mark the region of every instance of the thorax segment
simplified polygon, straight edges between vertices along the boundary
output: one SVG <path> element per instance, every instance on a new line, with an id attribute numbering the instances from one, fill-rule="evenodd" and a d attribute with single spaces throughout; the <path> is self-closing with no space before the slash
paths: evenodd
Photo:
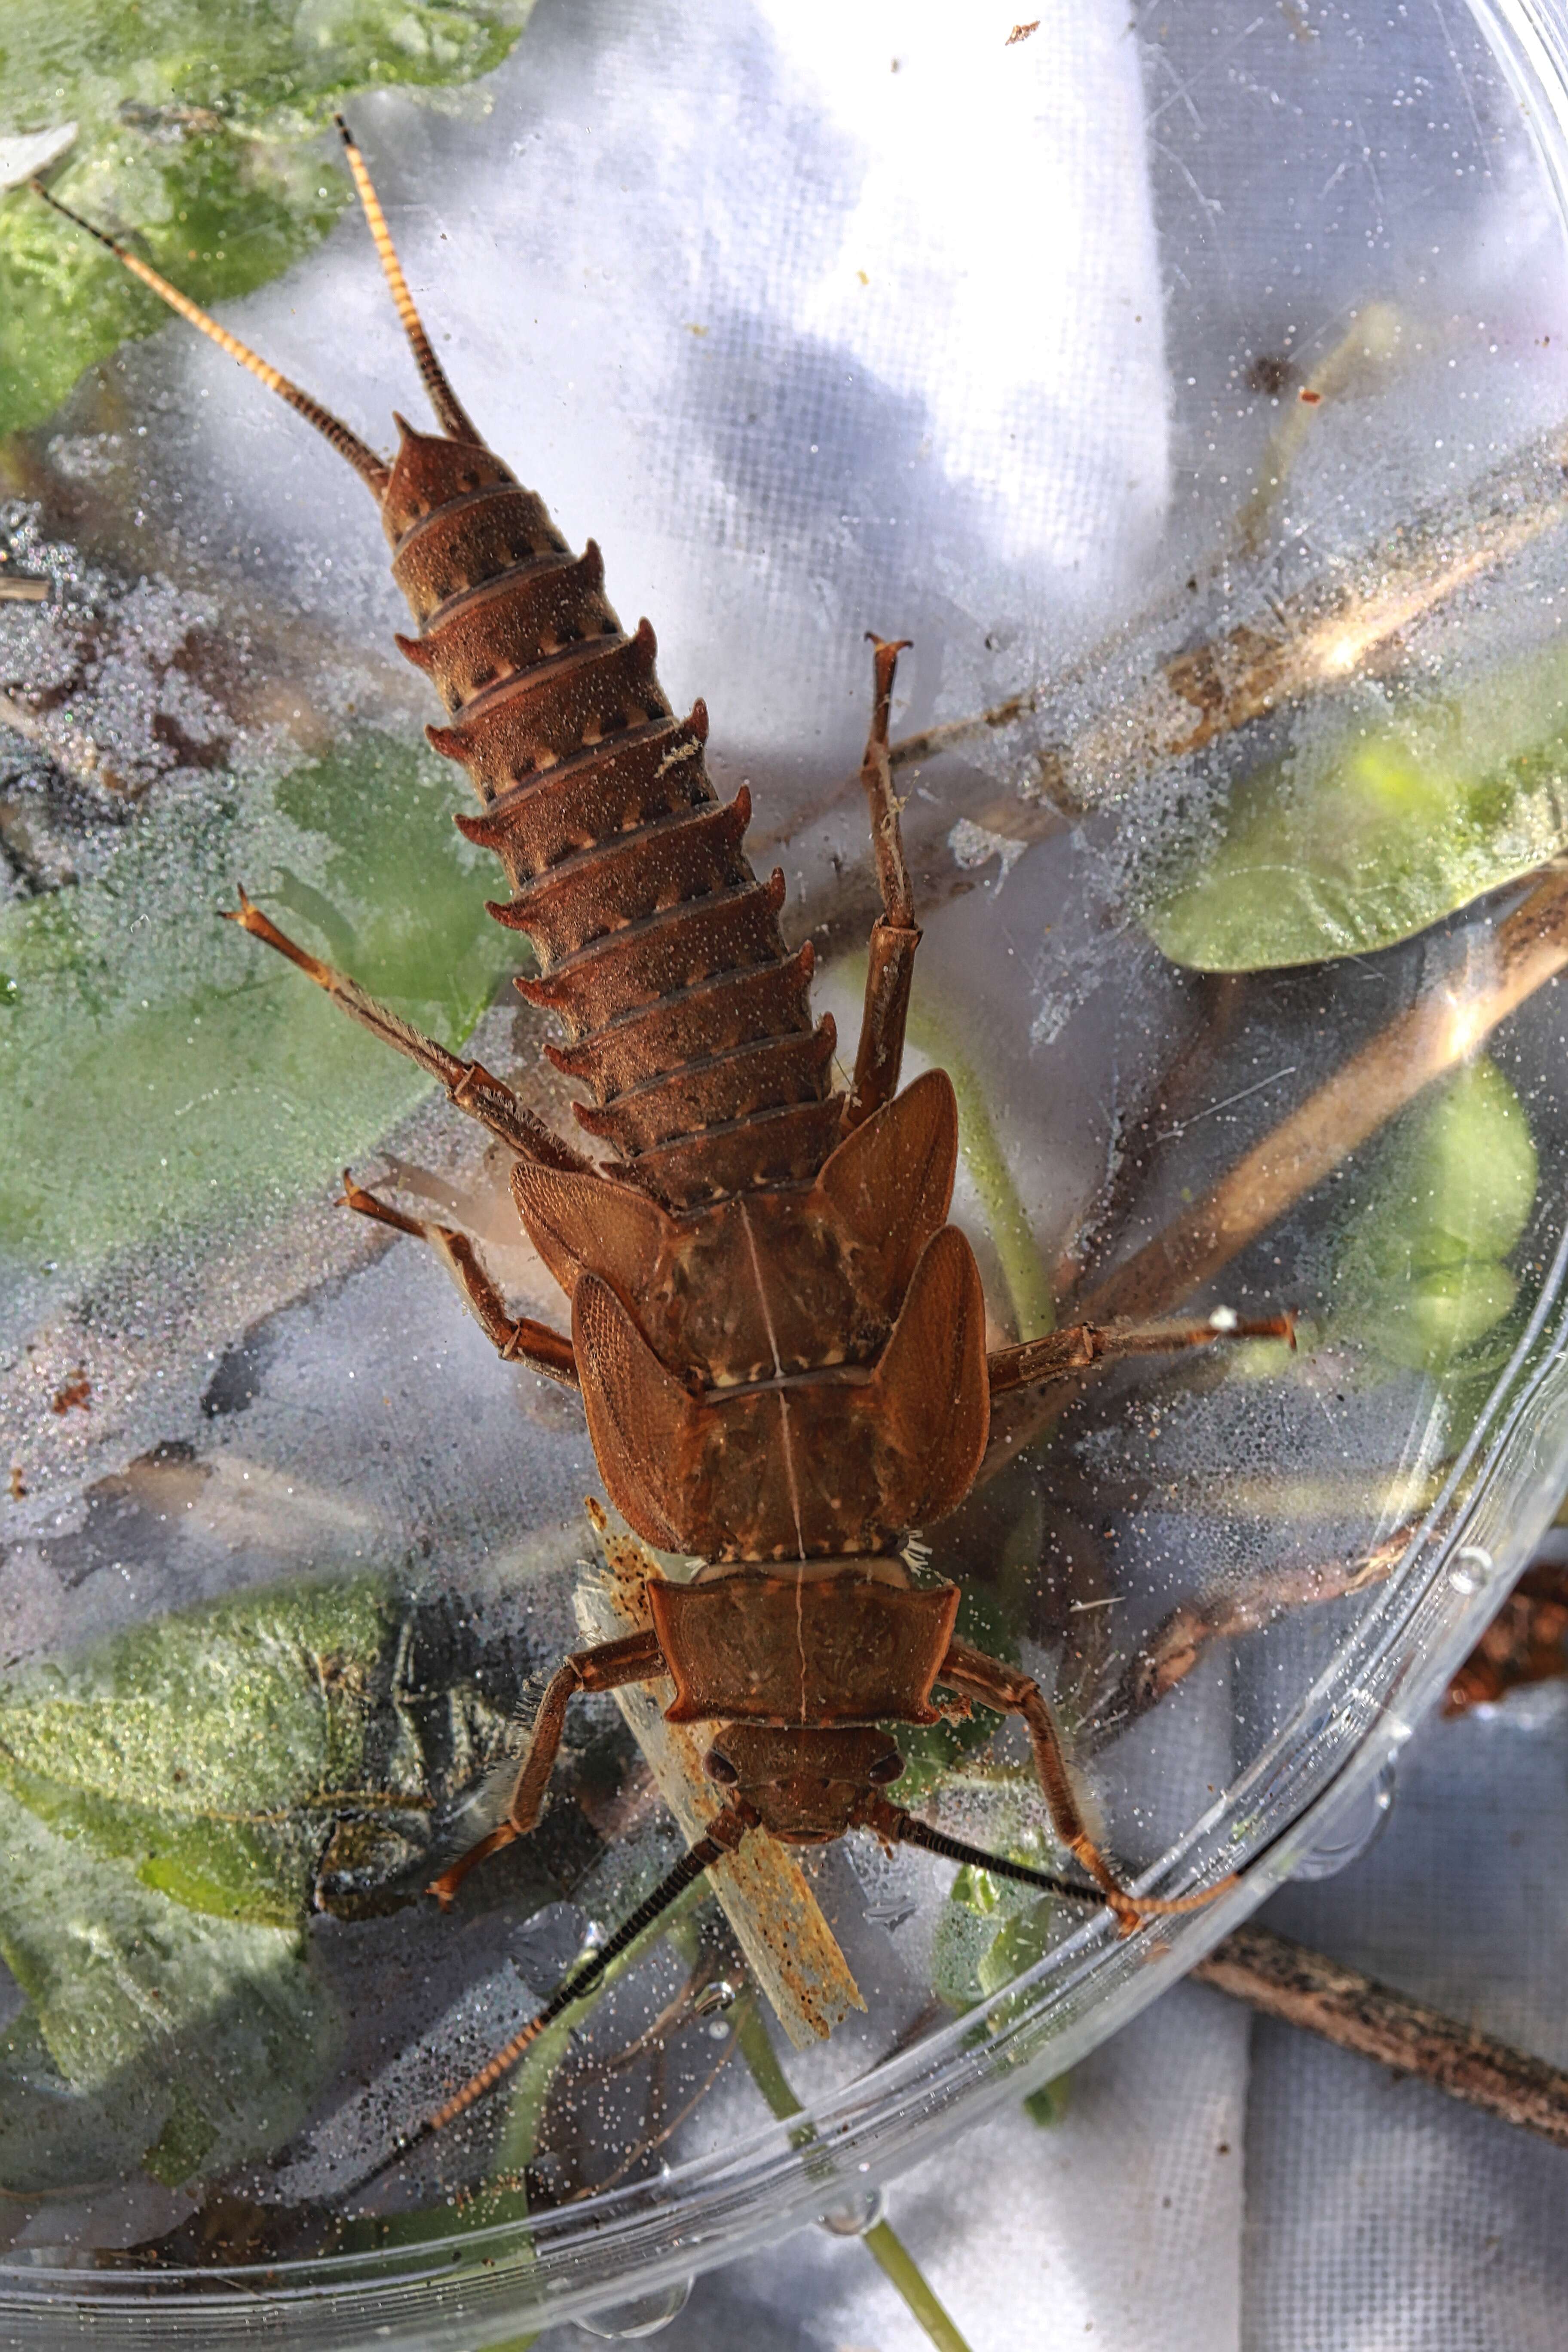
<path id="1" fill-rule="evenodd" d="M 781 1727 L 837 1727 L 894 1720 L 924 1725 L 939 1719 L 929 1695 L 949 1645 L 959 1598 L 956 1585 L 915 1589 L 897 1559 L 881 1557 L 777 1566 L 710 1566 L 692 1584 L 650 1583 L 647 1591 L 660 1649 L 677 1688 L 667 1719 L 746 1722 Z"/>

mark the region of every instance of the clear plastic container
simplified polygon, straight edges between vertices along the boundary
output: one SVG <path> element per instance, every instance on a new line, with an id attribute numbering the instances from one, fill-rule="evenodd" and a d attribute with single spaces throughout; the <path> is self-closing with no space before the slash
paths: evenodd
<path id="1" fill-rule="evenodd" d="M 1525 1559 L 1568 1479 L 1562 1285 L 1568 1231 L 1562 581 L 1566 20 L 1558 5 L 1171 9 L 1077 8 L 1016 42 L 983 12 L 684 5 L 611 19 L 543 5 L 473 104 L 366 100 L 354 122 L 462 395 L 575 543 L 597 537 L 618 609 L 654 614 L 673 698 L 708 696 L 719 784 L 752 783 L 761 849 L 851 1037 L 873 887 L 858 783 L 871 627 L 910 637 L 893 721 L 924 936 L 910 1063 L 954 1072 L 965 1135 L 956 1213 L 979 1251 L 999 1340 L 1077 1316 L 1297 1309 L 1301 1340 L 1143 1360 L 1089 1382 L 928 1539 L 966 1593 L 964 1629 L 1047 1680 L 1110 1851 L 1151 1892 L 1245 1872 L 1209 1909 L 1143 1934 L 858 1837 L 807 1861 L 808 1885 L 865 2006 L 792 2049 L 711 1898 L 684 1909 L 542 2062 L 398 2173 L 360 2183 L 439 2085 L 506 2038 L 678 1851 L 635 1734 L 609 1700 L 581 1704 L 542 1829 L 472 1878 L 451 1921 L 417 1898 L 516 1740 L 531 1690 L 603 1601 L 581 1501 L 595 1474 L 572 1402 L 493 1358 L 428 1255 L 331 1208 L 341 1161 L 466 1225 L 527 1312 L 558 1311 L 509 1211 L 503 1166 L 288 973 L 210 921 L 235 880 L 416 1019 L 454 1041 L 496 995 L 509 945 L 478 916 L 491 875 L 447 846 L 455 778 L 413 748 L 426 709 L 388 644 L 402 617 L 362 493 L 287 414 L 178 329 L 125 350 L 11 454 L 6 560 L 53 583 L 47 604 L 0 606 L 7 689 L 33 718 L 29 776 L 5 788 L 16 1135 L 5 1171 L 9 1513 L 0 1722 L 3 2325 L 9 2342 L 490 2346 L 569 2315 L 625 2334 L 679 2306 L 683 2279 L 816 2214 L 866 2220 L 875 2184 L 1079 2059 L 1295 1869 L 1342 1860 L 1377 1815 L 1398 1748 Z M 374 435 L 412 382 L 362 228 L 346 217 L 315 257 L 231 314 L 236 329 Z M 1016 1731 L 981 1721 L 910 1739 L 907 1801 L 958 1835 L 1044 1861 L 1052 1849 Z M 553 1116 L 534 1019 L 501 998 L 470 1048 Z"/>

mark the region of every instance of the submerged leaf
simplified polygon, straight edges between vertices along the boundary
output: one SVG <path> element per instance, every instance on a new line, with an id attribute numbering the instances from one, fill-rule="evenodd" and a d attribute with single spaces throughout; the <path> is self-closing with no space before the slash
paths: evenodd
<path id="1" fill-rule="evenodd" d="M 932 1990 L 948 2005 L 963 2011 L 990 1998 L 1037 1964 L 1058 1938 L 1063 1920 L 1076 1916 L 1076 1907 L 1049 1894 L 1037 1894 L 981 1868 L 966 1865 L 957 1873 L 938 1922 L 932 1956 Z M 1015 1859 L 1049 1869 L 1056 1859 L 1033 1834 L 1003 1849 Z"/>
<path id="2" fill-rule="evenodd" d="M 1054 1940 L 1063 1907 L 1058 1898 L 1042 1895 L 1008 1916 L 980 1959 L 976 1974 L 982 1993 L 988 1997 L 999 1991 L 1032 1968 L 1041 1959 Z"/>
<path id="3" fill-rule="evenodd" d="M 1001 1717 L 992 1710 L 977 1704 L 965 1715 L 947 1717 L 925 1727 L 892 1722 L 885 1726 L 904 1759 L 904 1769 L 897 1784 L 898 1801 L 907 1809 L 917 1808 L 967 1757 L 979 1753 L 995 1735 Z M 954 1629 L 959 1638 L 987 1654 L 1013 1664 L 1018 1661 L 1018 1642 L 1015 1624 L 994 1593 L 973 1584 L 963 1587 Z"/>
<path id="4" fill-rule="evenodd" d="M 0 2186 L 14 2193 L 66 2187 L 142 2163 L 165 2184 L 223 2169 L 274 2146 L 301 2121 L 332 2060 L 338 2030 L 331 2003 L 309 1975 L 300 1933 L 199 1916 L 140 1882 L 128 1864 L 95 1855 L 82 1838 L 55 1833 L 0 1789 L 0 1953 L 30 2003 L 0 2041 Z"/>
<path id="5" fill-rule="evenodd" d="M 142 256 L 205 306 L 244 294 L 279 275 L 321 237 L 350 194 L 345 175 L 308 144 L 348 92 L 374 86 L 463 84 L 500 65 L 528 18 L 532 0 L 248 0 L 243 8 L 219 8 L 194 0 L 8 0 L 0 59 L 0 134 L 34 131 L 71 120 L 79 128 L 74 152 L 52 184 L 63 201 L 109 230 L 132 233 Z M 163 304 L 25 191 L 0 206 L 0 434 L 47 417 L 82 372 L 129 338 L 152 334 L 168 321 Z"/>
<path id="6" fill-rule="evenodd" d="M 1022 2103 L 1026 2112 L 1036 2125 L 1042 2128 L 1051 2128 L 1063 2120 L 1069 2109 L 1071 2102 L 1071 2074 L 1068 2074 L 1052 2078 L 1034 2092 L 1026 2095 Z"/>
<path id="7" fill-rule="evenodd" d="M 1559 854 L 1568 841 L 1568 659 L 1557 651 L 1468 687 L 1460 700 L 1306 746 L 1237 786 L 1217 839 L 1190 860 L 1145 910 L 1146 925 L 1160 950 L 1180 964 L 1213 972 L 1260 970 L 1371 952 L 1411 936 L 1477 898 L 1526 874 Z"/>
<path id="8" fill-rule="evenodd" d="M 1512 1307 L 1518 1283 L 1505 1261 L 1525 1230 L 1534 1205 L 1538 1177 L 1537 1154 L 1521 1099 L 1495 1063 L 1483 1056 L 1457 1075 L 1430 1100 L 1417 1105 L 1385 1143 L 1338 1250 L 1334 1297 L 1334 1324 L 1390 1362 L 1436 1373 L 1500 1323 Z"/>
<path id="9" fill-rule="evenodd" d="M 0 1788 L 80 1852 L 110 1858 L 186 1908 L 232 1921 L 295 1929 L 321 1899 L 323 1881 L 336 1883 L 338 1909 L 378 1908 L 377 1895 L 426 1868 L 433 1828 L 445 1785 L 468 1778 L 488 1759 L 504 1722 L 468 1684 L 429 1694 L 411 1687 L 406 1673 L 407 1614 L 382 1588 L 364 1582 L 282 1586 L 131 1629 L 80 1659 L 26 1669 L 0 1683 Z"/>
<path id="10" fill-rule="evenodd" d="M 0 1245 L 88 1264 L 174 1223 L 240 1218 L 328 1181 L 419 1099 L 429 1081 L 352 1022 L 280 959 L 216 918 L 240 878 L 311 947 L 341 957 L 365 985 L 417 1024 L 459 1045 L 517 958 L 515 943 L 485 916 L 483 879 L 449 821 L 450 785 L 439 761 L 368 730 L 269 788 L 214 782 L 200 796 L 152 807 L 100 872 L 72 889 L 0 908 L 0 963 L 11 979 L 0 1031 L 0 1075 L 8 1113 L 0 1129 Z"/>

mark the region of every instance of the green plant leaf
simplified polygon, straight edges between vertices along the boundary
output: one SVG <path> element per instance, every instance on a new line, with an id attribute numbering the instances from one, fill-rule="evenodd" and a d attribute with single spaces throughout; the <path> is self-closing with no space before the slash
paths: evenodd
<path id="1" fill-rule="evenodd" d="M 1042 1958 L 1065 1912 L 1062 1898 L 1037 1893 L 973 1864 L 957 1871 L 933 1940 L 932 1989 L 940 1999 L 956 2009 L 970 2008 L 997 1992 Z M 1010 1843 L 1004 1850 L 1015 1859 L 1048 1869 L 1055 1858 L 1032 1832 L 1022 1842 Z M 1069 1906 L 1065 1916 L 1078 1916 L 1076 1906 Z"/>
<path id="2" fill-rule="evenodd" d="M 967 1717 L 946 1718 L 927 1727 L 889 1722 L 885 1727 L 904 1759 L 904 1769 L 897 1784 L 897 1801 L 906 1808 L 917 1806 L 970 1755 L 982 1749 L 996 1733 L 998 1715 L 977 1705 Z M 973 1647 L 1013 1664 L 1018 1657 L 1017 1632 L 994 1596 L 971 1584 L 963 1590 L 955 1623 L 956 1634 Z"/>
<path id="3" fill-rule="evenodd" d="M 350 193 L 342 167 L 310 152 L 309 142 L 348 93 L 374 86 L 464 84 L 499 66 L 527 21 L 532 0 L 251 0 L 239 8 L 196 0 L 7 0 L 0 54 L 0 136 L 75 121 L 79 141 L 52 185 L 66 203 L 110 232 L 133 232 L 142 256 L 205 306 L 248 292 L 279 274 L 324 234 Z M 25 191 L 0 205 L 0 434 L 50 415 L 82 372 L 129 338 L 148 335 L 168 322 L 163 304 Z"/>
<path id="4" fill-rule="evenodd" d="M 331 2003 L 310 1977 L 299 1932 L 200 1916 L 141 1882 L 128 1864 L 94 1854 L 82 1838 L 57 1833 L 0 1788 L 0 1952 L 30 2003 L 0 2041 L 0 2185 L 15 2194 L 60 2189 L 140 2165 L 171 2186 L 200 2171 L 217 2172 L 275 2146 L 300 2123 L 333 2061 L 338 2029 Z"/>
<path id="5" fill-rule="evenodd" d="M 324 1874 L 349 1890 L 336 1908 L 377 1908 L 377 1891 L 426 1864 L 434 1815 L 445 1788 L 429 1765 L 427 1742 L 437 1739 L 449 1781 L 480 1769 L 504 1720 L 465 1685 L 440 1694 L 442 1722 L 434 1724 L 430 1694 L 403 1686 L 405 1612 L 381 1587 L 367 1581 L 280 1586 L 132 1628 L 80 1658 L 21 1670 L 0 1684 L 0 1788 L 79 1852 L 115 1861 L 140 1883 L 191 1910 L 247 1925 L 297 1930 L 314 1906 Z"/>
<path id="6" fill-rule="evenodd" d="M 215 777 L 198 793 L 151 806 L 98 875 L 71 889 L 0 907 L 0 964 L 12 982 L 0 1016 L 0 1081 L 8 1112 L 0 1128 L 0 1246 L 88 1265 L 169 1225 L 227 1223 L 279 1211 L 378 1140 L 429 1086 L 418 1072 L 370 1036 L 267 948 L 216 919 L 241 879 L 310 945 L 352 962 L 354 976 L 422 1028 L 459 1045 L 517 958 L 516 943 L 485 915 L 484 860 L 456 835 L 445 762 L 368 730 L 271 787 Z"/>
<path id="7" fill-rule="evenodd" d="M 1494 1062 L 1482 1056 L 1415 1107 L 1385 1141 L 1353 1208 L 1336 1257 L 1332 1325 L 1392 1363 L 1438 1373 L 1499 1326 L 1512 1308 L 1518 1284 L 1505 1259 L 1521 1239 L 1533 1209 L 1538 1181 L 1537 1153 L 1520 1097 Z"/>
<path id="8" fill-rule="evenodd" d="M 1052 1941 L 1052 1930 L 1060 1915 L 1060 1901 L 1048 1895 L 1040 1895 L 1007 1916 L 979 1961 L 977 1973 L 981 1992 L 987 1997 L 997 1992 L 1040 1960 Z"/>
<path id="9" fill-rule="evenodd" d="M 1177 865 L 1144 909 L 1148 929 L 1161 950 L 1178 963 L 1214 972 L 1260 970 L 1371 952 L 1414 935 L 1469 901 L 1540 866 L 1568 845 L 1568 659 L 1558 650 L 1469 685 L 1459 698 L 1310 742 L 1237 785 L 1215 839 Z"/>
<path id="10" fill-rule="evenodd" d="M 1026 2112 L 1039 2128 L 1051 2128 L 1063 2120 L 1071 2104 L 1070 2093 L 1071 2073 L 1055 2077 L 1024 2097 L 1022 2104 Z"/>

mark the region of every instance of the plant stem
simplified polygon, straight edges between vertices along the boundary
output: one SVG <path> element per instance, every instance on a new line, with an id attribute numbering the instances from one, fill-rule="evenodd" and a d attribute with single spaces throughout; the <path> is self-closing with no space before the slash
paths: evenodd
<path id="1" fill-rule="evenodd" d="M 954 1026 L 940 1015 L 917 1008 L 910 1013 L 909 1032 L 912 1044 L 948 1071 L 957 1098 L 961 1154 L 978 1194 L 1021 1342 L 1046 1336 L 1055 1329 L 1055 1303 L 1051 1284 L 1025 1206 L 990 1115 L 986 1090 L 965 1055 Z"/>
<path id="2" fill-rule="evenodd" d="M 884 2219 L 861 2233 L 861 2241 L 939 2352 L 970 2352 L 970 2347 L 899 2236 Z M 741 2053 L 763 2097 L 776 2118 L 784 2122 L 805 2112 L 788 2083 L 763 2021 L 755 1998 L 749 1994 L 742 2000 L 734 2028 Z M 816 2135 L 809 2125 L 795 2142 L 798 2147 Z"/>
<path id="3" fill-rule="evenodd" d="M 886 2220 L 864 2232 L 861 2240 L 939 2352 L 970 2352 L 966 2342 L 903 2243 Z"/>
<path id="4" fill-rule="evenodd" d="M 1468 2027 L 1314 1951 L 1252 1925 L 1233 1933 L 1192 1971 L 1194 1979 L 1246 2001 L 1267 2015 L 1295 2025 L 1397 2071 L 1419 2076 L 1452 2095 L 1568 2148 L 1568 2074 Z"/>
<path id="5" fill-rule="evenodd" d="M 749 1992 L 738 2006 L 739 2012 L 734 2028 L 739 2047 L 759 2091 L 775 2118 L 784 2122 L 805 2112 L 801 2103 L 794 2095 L 768 2034 L 754 1996 Z"/>

